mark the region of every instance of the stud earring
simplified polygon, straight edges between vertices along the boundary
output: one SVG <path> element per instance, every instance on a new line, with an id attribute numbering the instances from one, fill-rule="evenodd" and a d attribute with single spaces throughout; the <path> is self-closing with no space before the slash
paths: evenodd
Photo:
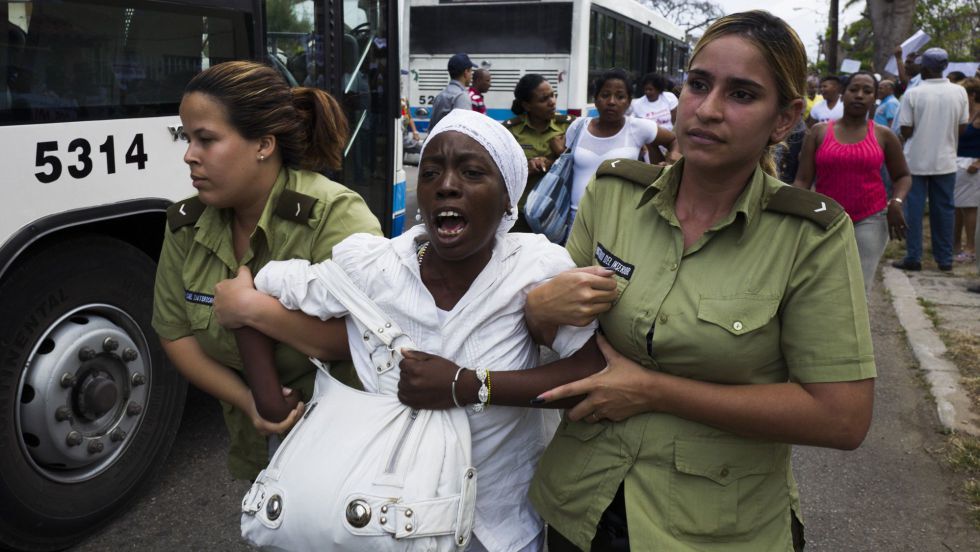
<path id="1" fill-rule="evenodd" d="M 422 218 L 420 210 L 420 208 L 418 208 L 415 217 L 416 222 L 421 222 Z"/>
<path id="2" fill-rule="evenodd" d="M 260 154 L 258 157 L 258 161 L 263 162 L 265 160 L 265 156 Z"/>

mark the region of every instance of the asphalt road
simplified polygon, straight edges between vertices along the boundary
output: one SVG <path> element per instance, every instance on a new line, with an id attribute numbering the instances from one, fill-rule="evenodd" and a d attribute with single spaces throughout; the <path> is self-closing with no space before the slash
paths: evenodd
<path id="1" fill-rule="evenodd" d="M 794 454 L 795 470 L 802 494 L 808 551 L 917 551 L 964 552 L 980 550 L 980 533 L 970 525 L 960 493 L 963 477 L 940 467 L 934 452 L 942 442 L 937 418 L 923 387 L 916 383 L 913 359 L 894 314 L 880 287 L 874 293 L 871 308 L 874 339 L 879 375 L 876 391 L 875 419 L 870 434 L 860 449 L 850 452 L 798 447 Z M 112 550 L 167 551 L 178 550 L 249 550 L 238 540 L 239 502 L 248 484 L 232 480 L 223 465 L 227 441 L 217 404 L 195 391 L 190 396 L 178 440 L 160 479 L 127 511 L 106 528 L 73 550 L 80 552 Z"/>

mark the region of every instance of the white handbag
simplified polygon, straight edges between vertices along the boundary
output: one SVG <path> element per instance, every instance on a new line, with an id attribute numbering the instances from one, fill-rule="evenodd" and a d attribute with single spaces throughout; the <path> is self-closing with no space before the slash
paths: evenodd
<path id="1" fill-rule="evenodd" d="M 461 551 L 469 544 L 475 515 L 477 472 L 472 465 L 469 422 L 463 409 L 437 410 L 415 410 L 400 403 L 396 396 L 362 392 L 348 387 L 332 377 L 327 366 L 311 358 L 318 367 L 314 394 L 301 418 L 243 498 L 241 525 L 243 539 L 264 550 L 385 551 Z M 399 348 L 416 348 L 396 324 L 356 287 L 340 266 L 328 260 L 316 269 L 334 297 L 343 303 L 373 350 L 371 357 L 379 372 L 397 367 L 402 358 Z"/>

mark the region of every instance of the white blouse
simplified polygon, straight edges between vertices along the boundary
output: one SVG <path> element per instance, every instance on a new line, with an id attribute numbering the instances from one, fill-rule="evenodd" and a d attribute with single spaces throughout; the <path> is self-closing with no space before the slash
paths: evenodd
<path id="1" fill-rule="evenodd" d="M 524 308 L 528 291 L 563 271 L 576 267 L 565 250 L 539 235 L 512 233 L 497 237 L 490 261 L 453 309 L 441 317 L 435 301 L 421 280 L 416 252 L 416 241 L 425 237 L 424 225 L 418 225 L 392 240 L 366 234 L 354 234 L 333 248 L 333 258 L 362 290 L 414 341 L 421 351 L 441 356 L 467 368 L 483 367 L 496 371 L 528 369 L 539 364 L 538 351 L 524 322 Z M 555 410 L 490 406 L 480 414 L 467 409 L 472 435 L 472 459 L 480 474 L 474 534 L 490 552 L 519 550 L 532 542 L 544 526 L 527 498 L 527 490 L 541 452 L 551 437 L 546 417 L 556 417 Z M 269 262 L 255 278 L 256 288 L 279 299 L 284 306 L 324 319 L 347 315 L 346 309 L 320 285 L 308 260 Z M 379 376 L 374 369 L 366 347 L 351 319 L 347 319 L 349 343 L 354 365 L 367 392 L 397 394 L 398 370 L 390 370 Z M 563 359 L 581 348 L 594 332 L 595 324 L 585 328 L 561 327 L 552 347 Z"/>
<path id="2" fill-rule="evenodd" d="M 657 123 L 652 120 L 626 117 L 623 127 L 617 134 L 609 137 L 598 137 L 589 132 L 588 123 L 590 119 L 586 118 L 576 120 L 566 133 L 572 133 L 574 125 L 579 124 L 580 134 L 574 148 L 573 155 L 572 195 L 571 200 L 572 209 L 576 211 L 587 186 L 603 161 L 616 158 L 638 159 L 641 146 L 654 142 L 658 133 Z"/>

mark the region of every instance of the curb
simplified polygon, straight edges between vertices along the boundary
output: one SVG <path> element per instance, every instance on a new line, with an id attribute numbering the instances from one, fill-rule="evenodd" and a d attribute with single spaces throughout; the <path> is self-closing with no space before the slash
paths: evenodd
<path id="1" fill-rule="evenodd" d="M 968 433 L 975 436 L 980 436 L 980 417 L 972 413 L 970 399 L 959 383 L 961 376 L 958 367 L 944 357 L 946 349 L 931 320 L 927 317 L 918 301 L 918 297 L 907 275 L 901 270 L 888 266 L 882 266 L 884 284 L 891 294 L 893 307 L 901 324 L 906 331 L 907 339 L 930 387 L 930 391 L 936 402 L 937 413 L 944 430 Z"/>

